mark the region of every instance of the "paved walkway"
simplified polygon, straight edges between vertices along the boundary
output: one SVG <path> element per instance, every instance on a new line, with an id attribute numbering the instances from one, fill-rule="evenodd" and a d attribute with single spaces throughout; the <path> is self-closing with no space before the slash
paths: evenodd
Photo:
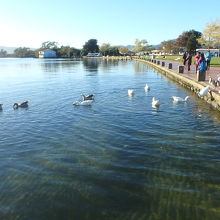
<path id="1" fill-rule="evenodd" d="M 209 70 L 206 71 L 206 79 L 205 83 L 208 84 L 209 84 L 209 78 L 211 77 L 213 79 L 217 80 L 218 77 L 220 77 L 220 67 L 213 67 L 211 66 Z M 192 64 L 189 72 L 186 65 L 184 68 L 184 71 L 183 76 L 187 77 L 188 78 L 196 80 L 196 69 L 195 64 Z M 183 65 L 182 63 L 175 61 L 159 60 L 161 64 L 161 62 L 165 62 L 165 67 L 168 67 L 168 64 L 171 63 L 172 63 L 173 68 L 172 69 L 173 71 L 178 72 L 178 67 L 179 65 Z M 220 87 L 215 87 L 212 85 L 211 84 L 212 89 L 217 92 L 219 92 L 220 91 Z"/>

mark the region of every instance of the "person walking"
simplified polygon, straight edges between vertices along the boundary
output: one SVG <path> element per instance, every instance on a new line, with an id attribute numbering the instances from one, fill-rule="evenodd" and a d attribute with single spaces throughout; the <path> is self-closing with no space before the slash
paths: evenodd
<path id="1" fill-rule="evenodd" d="M 192 63 L 192 56 L 191 52 L 189 52 L 186 58 L 187 68 L 188 66 L 188 71 L 190 71 L 190 67 Z"/>
<path id="2" fill-rule="evenodd" d="M 184 52 L 183 57 L 183 64 L 185 67 L 187 55 L 187 52 Z"/>
<path id="3" fill-rule="evenodd" d="M 197 53 L 195 57 L 196 70 L 196 74 L 198 69 L 199 71 L 199 60 L 201 56 L 201 52 L 197 52 Z"/>
<path id="4" fill-rule="evenodd" d="M 207 69 L 208 71 L 210 68 L 210 64 L 212 55 L 211 57 L 211 54 L 209 49 L 205 56 L 206 63 Z"/>

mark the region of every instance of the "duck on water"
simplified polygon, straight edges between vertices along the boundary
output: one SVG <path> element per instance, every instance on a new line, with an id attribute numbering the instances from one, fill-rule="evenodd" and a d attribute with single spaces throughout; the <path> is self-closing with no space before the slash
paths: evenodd
<path id="1" fill-rule="evenodd" d="M 28 107 L 28 101 L 24 101 L 20 103 L 14 103 L 13 107 L 14 109 L 18 109 L 20 106 L 20 108 L 24 108 Z"/>
<path id="2" fill-rule="evenodd" d="M 92 105 L 93 101 L 94 103 L 94 94 L 86 95 L 81 94 L 83 95 L 81 95 L 83 99 L 82 101 L 77 101 L 72 104 L 76 106 L 82 105 L 84 106 L 88 106 Z"/>

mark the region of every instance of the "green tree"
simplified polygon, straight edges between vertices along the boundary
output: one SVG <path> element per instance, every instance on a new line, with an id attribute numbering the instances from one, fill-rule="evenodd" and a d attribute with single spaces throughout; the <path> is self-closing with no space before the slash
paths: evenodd
<path id="1" fill-rule="evenodd" d="M 0 57 L 7 57 L 7 51 L 6 51 L 2 49 L 0 51 Z"/>
<path id="2" fill-rule="evenodd" d="M 34 51 L 30 50 L 30 48 L 24 47 L 20 47 L 16 49 L 15 48 L 14 55 L 16 57 L 22 58 L 27 57 L 35 57 Z"/>
<path id="3" fill-rule="evenodd" d="M 57 53 L 58 57 L 67 58 L 71 57 L 70 52 L 71 54 L 71 50 L 70 46 L 61 46 L 58 50 L 57 48 Z"/>
<path id="4" fill-rule="evenodd" d="M 142 52 L 151 50 L 151 46 L 148 45 L 148 41 L 144 39 L 142 40 L 140 40 L 136 39 L 135 42 L 134 50 L 137 52 Z"/>
<path id="5" fill-rule="evenodd" d="M 77 49 L 72 47 L 71 50 L 70 54 L 71 56 L 72 57 L 76 57 L 74 58 L 79 57 L 80 57 L 81 50 L 79 49 Z"/>
<path id="6" fill-rule="evenodd" d="M 69 46 L 61 46 L 61 47 L 56 49 L 58 57 L 65 58 L 79 57 L 80 55 L 80 51 L 79 49 L 73 48 Z"/>
<path id="7" fill-rule="evenodd" d="M 167 53 L 172 53 L 176 52 L 177 47 L 176 49 L 176 47 L 175 40 L 167 40 L 169 41 L 165 41 L 161 42 L 161 46 L 164 52 Z"/>
<path id="8" fill-rule="evenodd" d="M 119 50 L 120 53 L 124 55 L 126 55 L 130 54 L 130 52 L 128 48 L 126 47 L 120 47 Z"/>
<path id="9" fill-rule="evenodd" d="M 187 43 L 186 47 L 187 51 L 191 52 L 195 52 L 196 48 L 198 48 L 199 45 L 197 39 L 195 35 L 191 34 L 187 42 Z"/>
<path id="10" fill-rule="evenodd" d="M 109 48 L 109 52 L 108 55 L 111 56 L 117 56 L 121 55 L 119 51 L 119 48 L 117 46 L 113 46 Z"/>
<path id="11" fill-rule="evenodd" d="M 99 50 L 104 56 L 105 56 L 109 55 L 109 51 L 110 47 L 111 47 L 109 43 L 106 43 L 102 44 Z"/>
<path id="12" fill-rule="evenodd" d="M 200 32 L 193 30 L 189 30 L 191 31 L 186 31 L 184 32 L 180 35 L 179 36 L 176 40 L 175 43 L 178 49 L 179 48 L 187 48 L 187 50 L 192 51 L 193 51 L 200 46 L 200 44 L 198 40 L 201 36 L 202 35 L 201 32 Z"/>
<path id="13" fill-rule="evenodd" d="M 99 52 L 99 46 L 97 44 L 97 40 L 95 39 L 91 39 L 89 40 L 83 45 L 83 49 L 81 51 L 81 55 L 84 56 L 88 54 L 89 53 L 95 53 Z"/>
<path id="14" fill-rule="evenodd" d="M 58 43 L 54 41 L 46 41 L 42 43 L 41 48 L 42 49 L 57 49 L 58 47 Z"/>
<path id="15" fill-rule="evenodd" d="M 99 51 L 105 56 L 118 56 L 120 55 L 119 48 L 116 46 L 110 46 L 110 44 L 108 43 L 106 44 L 102 44 Z"/>
<path id="16" fill-rule="evenodd" d="M 208 24 L 207 25 L 204 30 L 202 34 L 202 36 L 199 40 L 199 42 L 209 48 L 212 47 L 219 47 L 220 45 L 220 20 L 217 20 Z"/>

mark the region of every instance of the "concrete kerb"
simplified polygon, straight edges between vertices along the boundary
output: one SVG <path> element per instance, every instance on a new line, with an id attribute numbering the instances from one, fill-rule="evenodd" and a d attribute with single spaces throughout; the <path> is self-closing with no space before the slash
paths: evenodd
<path id="1" fill-rule="evenodd" d="M 139 61 L 145 63 L 150 66 L 156 69 L 162 74 L 166 76 L 176 82 L 197 94 L 198 94 L 200 90 L 204 88 L 204 87 L 208 85 L 204 82 L 198 82 L 192 79 L 190 79 L 186 77 L 182 74 L 181 75 L 169 69 L 165 67 L 160 66 L 155 63 L 150 62 L 137 59 L 137 61 Z M 220 95 L 212 91 L 209 94 L 204 97 L 201 98 L 204 100 L 212 106 L 219 111 L 220 111 Z"/>

